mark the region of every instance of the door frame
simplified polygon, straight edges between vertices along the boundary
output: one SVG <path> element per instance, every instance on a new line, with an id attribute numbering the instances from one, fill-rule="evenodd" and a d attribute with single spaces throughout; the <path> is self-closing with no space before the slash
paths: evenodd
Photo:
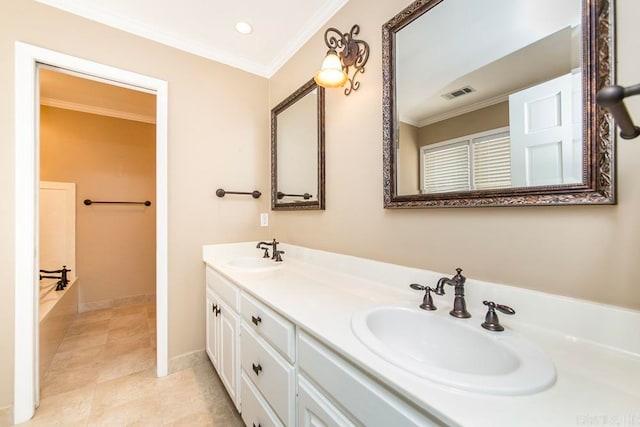
<path id="1" fill-rule="evenodd" d="M 111 81 L 116 85 L 120 83 L 156 93 L 156 281 L 157 327 L 157 376 L 162 377 L 168 375 L 168 128 L 168 83 L 162 80 L 16 41 L 15 46 L 15 153 L 15 293 L 14 363 L 14 424 L 26 422 L 33 416 L 38 400 L 38 299 L 36 289 L 38 285 L 37 242 L 39 161 L 39 87 L 37 71 L 37 64 L 45 64 Z"/>

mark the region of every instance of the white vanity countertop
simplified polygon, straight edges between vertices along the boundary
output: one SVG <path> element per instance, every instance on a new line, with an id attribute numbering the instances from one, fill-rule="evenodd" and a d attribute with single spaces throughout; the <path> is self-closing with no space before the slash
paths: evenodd
<path id="1" fill-rule="evenodd" d="M 514 316 L 500 315 L 501 323 L 507 328 L 520 333 L 543 349 L 553 359 L 557 372 L 557 382 L 545 391 L 525 396 L 500 396 L 460 391 L 410 374 L 377 356 L 356 338 L 351 329 L 351 317 L 355 311 L 382 305 L 415 307 L 421 303 L 423 293 L 409 289 L 409 283 L 434 285 L 438 277 L 454 275 L 433 272 L 282 244 L 279 248 L 285 250 L 283 269 L 263 273 L 245 272 L 226 266 L 227 261 L 240 256 L 261 256 L 253 242 L 204 246 L 203 253 L 205 263 L 286 317 L 358 367 L 448 424 L 473 426 L 640 426 L 640 312 L 501 285 L 472 280 L 468 271 L 465 287 L 468 308 L 472 315 L 471 319 L 454 319 L 463 322 L 482 323 L 486 310 L 481 303 L 485 299 L 512 306 L 518 313 Z M 453 291 L 447 291 L 447 295 L 434 297 L 438 309 L 432 315 L 447 316 L 453 301 Z"/>

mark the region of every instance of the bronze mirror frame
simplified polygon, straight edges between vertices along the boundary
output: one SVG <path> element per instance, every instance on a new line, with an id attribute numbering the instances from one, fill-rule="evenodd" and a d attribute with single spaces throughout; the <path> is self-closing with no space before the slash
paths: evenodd
<path id="1" fill-rule="evenodd" d="M 271 110 L 271 210 L 325 210 L 325 89 L 317 85 L 312 78 Z M 317 190 L 317 200 L 311 201 L 299 200 L 301 201 L 282 202 L 278 199 L 277 164 L 277 116 L 288 108 L 292 106 L 302 98 L 317 88 Z"/>
<path id="2" fill-rule="evenodd" d="M 614 74 L 614 6 L 612 0 L 582 0 L 582 21 L 583 117 L 583 183 L 548 186 L 426 194 L 397 195 L 397 180 L 395 140 L 397 134 L 397 108 L 395 74 L 395 53 L 396 33 L 445 0 L 416 0 L 382 26 L 383 110 L 383 162 L 384 208 L 478 207 L 552 205 L 616 204 L 615 173 L 615 136 L 610 115 L 603 109 L 595 105 L 595 97 L 598 90 L 612 83 Z"/>

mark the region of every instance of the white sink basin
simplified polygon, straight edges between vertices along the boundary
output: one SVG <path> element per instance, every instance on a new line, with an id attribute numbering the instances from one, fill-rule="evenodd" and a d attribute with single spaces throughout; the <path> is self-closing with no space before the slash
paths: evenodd
<path id="1" fill-rule="evenodd" d="M 352 318 L 352 331 L 373 352 L 394 365 L 420 377 L 460 389 L 482 393 L 505 395 L 520 395 L 534 393 L 545 389 L 554 384 L 556 377 L 554 363 L 537 346 L 512 331 L 490 332 L 480 327 L 482 320 L 477 318 L 459 319 L 449 316 L 445 309 L 434 312 L 400 307 L 379 307 L 355 313 Z"/>
<path id="2" fill-rule="evenodd" d="M 283 262 L 276 262 L 268 258 L 263 258 L 247 256 L 235 258 L 227 262 L 226 266 L 238 270 L 253 272 L 262 272 L 276 270 L 283 266 Z"/>

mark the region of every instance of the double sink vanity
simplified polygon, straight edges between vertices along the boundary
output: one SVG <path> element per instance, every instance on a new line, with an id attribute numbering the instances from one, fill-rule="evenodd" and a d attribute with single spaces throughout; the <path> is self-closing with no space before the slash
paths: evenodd
<path id="1" fill-rule="evenodd" d="M 453 287 L 446 287 L 446 294 L 432 296 L 436 310 L 421 310 L 422 295 L 408 286 L 413 283 L 434 286 L 444 274 L 284 244 L 278 245 L 284 254 L 281 263 L 265 257 L 253 242 L 204 246 L 203 257 L 206 267 L 207 353 L 247 426 L 334 426 L 519 425 L 606 425 L 614 422 L 640 425 L 640 312 L 512 287 L 467 279 L 464 293 L 470 318 L 455 318 L 448 313 L 454 308 Z M 512 316 L 499 315 L 504 331 L 490 331 L 480 326 L 487 320 L 487 300 L 511 305 L 517 313 Z"/>

